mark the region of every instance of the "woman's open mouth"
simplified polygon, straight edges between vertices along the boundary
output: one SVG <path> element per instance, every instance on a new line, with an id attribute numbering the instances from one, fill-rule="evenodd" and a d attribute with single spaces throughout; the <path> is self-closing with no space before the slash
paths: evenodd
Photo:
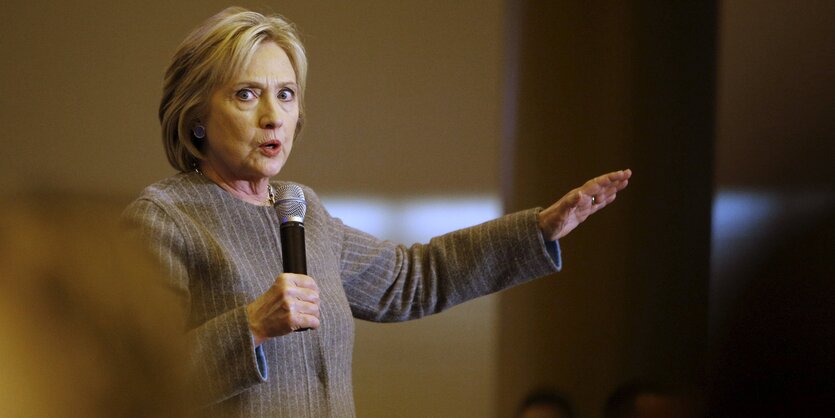
<path id="1" fill-rule="evenodd" d="M 263 154 L 269 157 L 273 157 L 279 154 L 281 147 L 281 142 L 277 140 L 271 140 L 273 141 L 268 141 L 260 145 L 259 144 L 259 148 Z"/>

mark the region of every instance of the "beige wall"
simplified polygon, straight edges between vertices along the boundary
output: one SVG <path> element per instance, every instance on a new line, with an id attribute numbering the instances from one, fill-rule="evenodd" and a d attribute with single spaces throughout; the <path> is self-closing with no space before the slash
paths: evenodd
<path id="1" fill-rule="evenodd" d="M 309 124 L 283 176 L 310 183 L 322 192 L 385 194 L 492 193 L 497 189 L 501 32 L 500 1 L 474 2 L 272 2 L 267 9 L 285 14 L 301 27 L 310 56 Z M 161 151 L 156 114 L 163 71 L 173 51 L 190 28 L 228 4 L 220 1 L 194 2 L 139 1 L 112 3 L 92 1 L 80 2 L 13 1 L 2 13 L 2 72 L 4 142 L 9 144 L 2 154 L 2 184 L 4 188 L 36 179 L 62 186 L 134 194 L 150 182 L 171 173 Z"/>
<path id="2" fill-rule="evenodd" d="M 498 1 L 364 1 L 328 2 L 269 2 L 268 8 L 285 15 L 301 27 L 309 53 L 308 126 L 282 176 L 306 183 L 325 195 L 356 195 L 403 199 L 413 196 L 464 195 L 497 196 L 498 190 L 502 2 Z M 80 1 L 66 2 L 13 0 L 4 4 L 0 21 L 2 150 L 0 154 L 0 187 L 4 191 L 44 187 L 106 193 L 127 201 L 148 184 L 172 174 L 161 148 L 156 114 L 163 71 L 173 51 L 190 28 L 229 4 L 221 1 Z M 394 325 L 358 325 L 355 364 L 357 410 L 361 416 L 441 416 L 474 417 L 492 416 L 495 381 L 495 299 L 487 298 L 424 321 Z M 246 1 L 239 4 L 259 8 L 266 2 Z"/>

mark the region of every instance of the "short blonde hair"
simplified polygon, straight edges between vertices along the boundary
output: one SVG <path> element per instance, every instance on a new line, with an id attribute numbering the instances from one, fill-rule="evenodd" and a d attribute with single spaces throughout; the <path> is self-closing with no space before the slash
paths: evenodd
<path id="1" fill-rule="evenodd" d="M 281 16 L 275 15 L 268 16 L 238 7 L 230 7 L 213 16 L 192 31 L 181 44 L 166 72 L 159 112 L 164 147 L 170 164 L 176 169 L 182 172 L 193 170 L 203 155 L 196 139 L 191 132 L 197 121 L 206 115 L 208 101 L 214 89 L 228 82 L 247 66 L 257 47 L 264 41 L 274 41 L 287 55 L 295 72 L 298 85 L 299 117 L 295 135 L 300 133 L 304 120 L 303 103 L 307 66 L 306 54 L 295 26 Z"/>

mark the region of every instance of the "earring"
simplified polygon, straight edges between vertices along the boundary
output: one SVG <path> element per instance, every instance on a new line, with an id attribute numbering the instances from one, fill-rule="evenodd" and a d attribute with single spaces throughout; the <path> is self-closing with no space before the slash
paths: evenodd
<path id="1" fill-rule="evenodd" d="M 205 129 L 202 125 L 198 125 L 193 128 L 193 134 L 197 139 L 201 139 L 205 138 L 206 132 L 205 133 Z"/>

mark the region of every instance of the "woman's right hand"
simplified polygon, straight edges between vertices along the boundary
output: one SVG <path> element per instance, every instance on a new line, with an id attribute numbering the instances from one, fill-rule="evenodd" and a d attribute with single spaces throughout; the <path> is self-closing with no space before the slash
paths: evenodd
<path id="1" fill-rule="evenodd" d="M 316 329 L 320 326 L 319 291 L 317 284 L 310 276 L 290 273 L 282 273 L 276 279 L 272 286 L 264 293 L 246 307 L 246 311 L 250 329 L 254 337 L 256 347 L 268 338 L 282 336 L 298 330 L 307 328 Z"/>

